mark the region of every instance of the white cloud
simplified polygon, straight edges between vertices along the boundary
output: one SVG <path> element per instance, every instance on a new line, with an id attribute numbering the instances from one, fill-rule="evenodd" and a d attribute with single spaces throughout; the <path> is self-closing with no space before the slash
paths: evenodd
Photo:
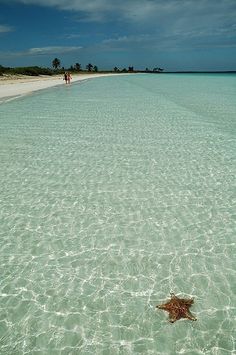
<path id="1" fill-rule="evenodd" d="M 187 49 L 209 48 L 230 47 L 236 47 L 235 37 L 231 35 L 230 29 L 223 29 L 219 28 L 217 31 L 210 31 L 207 29 L 194 29 L 188 32 L 185 30 L 176 30 L 172 29 L 170 32 L 162 33 L 140 34 L 132 35 L 128 34 L 121 36 L 107 38 L 101 42 L 101 48 L 108 50 L 132 50 L 136 48 L 146 50 L 146 49 L 158 51 L 173 51 Z"/>
<path id="2" fill-rule="evenodd" d="M 0 4 L 4 2 L 8 4 L 17 3 L 54 7 L 65 10 L 82 11 L 90 13 L 104 13 L 117 12 L 124 17 L 137 18 L 147 18 L 154 13 L 156 15 L 165 13 L 165 15 L 181 11 L 184 16 L 184 11 L 192 10 L 193 13 L 206 12 L 210 7 L 213 13 L 219 10 L 223 13 L 227 12 L 230 9 L 236 8 L 235 0 L 191 0 L 116 0 L 118 1 L 110 0 L 0 0 Z"/>
<path id="3" fill-rule="evenodd" d="M 72 12 L 73 18 L 79 21 L 89 21 L 93 22 L 100 21 L 104 22 L 109 21 L 124 23 L 133 30 L 129 32 L 141 37 L 140 33 L 148 33 L 150 38 L 140 38 L 137 40 L 133 37 L 124 38 L 124 37 L 108 39 L 102 44 L 112 45 L 124 43 L 141 42 L 156 40 L 159 44 L 174 41 L 179 42 L 192 40 L 192 44 L 199 42 L 205 37 L 218 37 L 218 41 L 223 44 L 226 38 L 231 38 L 231 42 L 235 41 L 236 33 L 235 21 L 236 15 L 236 0 L 134 0 L 0 0 L 0 2 L 11 3 L 16 3 L 36 5 L 51 7 L 61 10 L 67 10 Z"/>
<path id="4" fill-rule="evenodd" d="M 67 47 L 63 46 L 52 46 L 50 47 L 32 48 L 26 51 L 25 53 L 28 55 L 40 55 L 57 54 L 73 52 L 80 50 L 83 47 L 77 46 L 71 46 Z"/>
<path id="5" fill-rule="evenodd" d="M 147 43 L 157 39 L 157 37 L 156 35 L 144 34 L 139 34 L 137 35 L 128 35 L 122 36 L 115 38 L 109 38 L 102 41 L 102 44 L 107 45 L 122 45 L 124 44 L 129 45 L 143 43 Z"/>
<path id="6" fill-rule="evenodd" d="M 82 47 L 76 46 L 67 47 L 61 46 L 51 46 L 51 47 L 31 48 L 24 51 L 4 52 L 0 52 L 0 56 L 3 57 L 15 57 L 34 56 L 53 55 L 59 55 L 68 53 L 72 52 L 76 52 L 83 48 Z"/>
<path id="7" fill-rule="evenodd" d="M 3 33 L 12 32 L 14 30 L 13 27 L 6 25 L 0 25 L 0 34 Z"/>
<path id="8" fill-rule="evenodd" d="M 132 26 L 138 26 L 149 29 L 151 28 L 154 32 L 157 28 L 168 34 L 182 32 L 201 32 L 214 31 L 221 27 L 222 31 L 224 27 L 230 28 L 231 32 L 235 34 L 235 29 L 234 27 L 236 15 L 236 0 L 140 0 L 0 0 L 0 3 L 14 4 L 14 3 L 52 7 L 61 10 L 71 11 L 74 17 L 78 17 L 79 22 L 89 21 L 92 22 L 111 21 L 120 22 L 124 21 Z"/>
<path id="9" fill-rule="evenodd" d="M 76 34 L 70 33 L 72 34 L 67 34 L 63 36 L 63 38 L 70 39 L 80 39 L 84 37 L 85 36 L 83 36 L 80 34 Z"/>

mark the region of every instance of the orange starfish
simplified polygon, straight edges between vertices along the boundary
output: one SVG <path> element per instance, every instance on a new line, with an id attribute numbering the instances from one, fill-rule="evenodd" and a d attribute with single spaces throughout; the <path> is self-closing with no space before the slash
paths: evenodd
<path id="1" fill-rule="evenodd" d="M 193 321 L 198 320 L 190 313 L 189 309 L 194 302 L 194 300 L 192 299 L 183 299 L 179 298 L 172 293 L 171 294 L 171 298 L 167 303 L 160 305 L 155 306 L 160 309 L 162 309 L 169 312 L 169 321 L 173 323 L 178 320 L 182 318 L 186 318 Z"/>

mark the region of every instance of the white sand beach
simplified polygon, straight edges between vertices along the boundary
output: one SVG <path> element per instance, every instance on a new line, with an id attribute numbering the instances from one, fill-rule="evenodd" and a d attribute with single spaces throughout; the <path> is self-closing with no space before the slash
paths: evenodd
<path id="1" fill-rule="evenodd" d="M 4 100 L 10 98 L 21 96 L 36 91 L 40 90 L 59 85 L 65 85 L 65 81 L 63 79 L 63 75 L 57 76 L 42 76 L 36 77 L 20 75 L 15 75 L 13 76 L 0 76 L 0 100 Z M 71 83 L 97 77 L 105 76 L 118 75 L 113 73 L 105 74 L 95 73 L 97 74 L 74 74 L 72 77 Z"/>

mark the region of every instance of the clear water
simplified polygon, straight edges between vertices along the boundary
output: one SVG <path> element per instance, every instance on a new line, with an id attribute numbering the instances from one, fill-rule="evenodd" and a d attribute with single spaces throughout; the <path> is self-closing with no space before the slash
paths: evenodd
<path id="1" fill-rule="evenodd" d="M 68 87 L 62 86 L 0 104 L 0 321 L 0 354 L 50 354 L 102 354 L 236 354 L 236 260 L 235 256 L 236 214 L 235 206 L 236 146 L 236 76 L 232 75 L 135 75 L 99 78 Z M 169 298 L 170 291 L 185 297 L 194 297 L 195 303 L 191 309 L 198 322 L 183 320 L 170 325 L 168 314 L 154 307 Z"/>

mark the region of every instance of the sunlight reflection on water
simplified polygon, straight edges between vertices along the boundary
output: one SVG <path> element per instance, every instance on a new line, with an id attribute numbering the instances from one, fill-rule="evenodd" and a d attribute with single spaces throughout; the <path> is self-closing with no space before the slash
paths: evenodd
<path id="1" fill-rule="evenodd" d="M 235 215 L 233 202 L 235 197 L 235 123 L 231 114 L 236 111 L 235 96 L 236 86 L 234 77 L 215 76 L 133 75 L 95 79 L 79 84 L 48 90 L 1 105 L 0 158 L 2 168 L 0 172 L 1 237 L 0 241 L 1 279 L 0 348 L 3 354 L 212 354 L 234 354 L 236 350 L 233 321 L 235 317 Z M 170 292 L 196 298 L 191 311 L 198 317 L 198 322 L 180 321 L 172 325 L 164 312 L 155 309 L 155 305 L 168 298 Z"/>

